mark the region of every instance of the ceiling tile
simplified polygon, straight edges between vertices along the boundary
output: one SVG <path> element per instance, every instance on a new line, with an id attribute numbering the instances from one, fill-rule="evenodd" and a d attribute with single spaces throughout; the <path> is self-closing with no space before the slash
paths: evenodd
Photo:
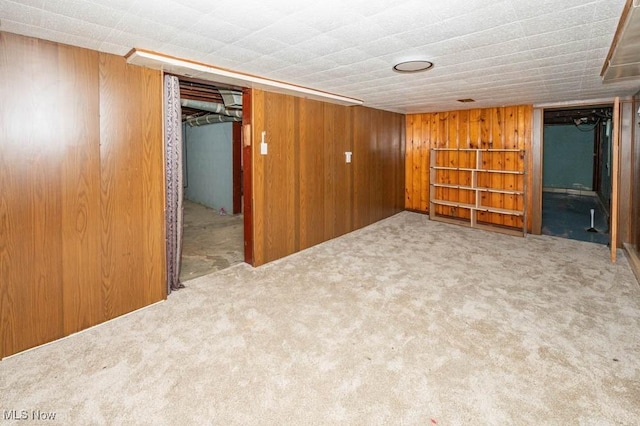
<path id="1" fill-rule="evenodd" d="M 436 111 L 450 108 L 459 109 L 458 96 L 478 99 L 473 108 L 509 103 L 544 103 L 585 99 L 590 96 L 607 97 L 631 95 L 637 91 L 638 81 L 603 84 L 599 74 L 626 0 L 450 0 L 446 1 L 402 0 L 328 0 L 321 2 L 306 0 L 243 0 L 232 5 L 208 0 L 0 0 L 0 29 L 121 55 L 135 47 L 158 51 L 162 53 L 363 99 L 366 105 L 399 111 Z M 390 69 L 395 62 L 414 58 L 431 59 L 435 65 L 428 73 L 401 76 Z"/>
<path id="2" fill-rule="evenodd" d="M 42 16 L 43 12 L 41 8 L 21 4 L 7 1 L 0 1 L 0 20 L 5 20 L 12 21 L 16 23 L 22 23 L 35 29 L 36 29 L 42 26 Z M 44 31 L 47 28 L 43 28 Z"/>

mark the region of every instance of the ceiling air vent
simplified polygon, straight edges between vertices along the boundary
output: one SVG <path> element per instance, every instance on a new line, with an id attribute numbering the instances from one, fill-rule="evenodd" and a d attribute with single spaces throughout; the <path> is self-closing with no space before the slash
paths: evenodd
<path id="1" fill-rule="evenodd" d="M 470 98 L 467 98 L 463 99 L 458 99 L 457 102 L 466 103 L 476 102 L 475 101 L 475 100 Z"/>

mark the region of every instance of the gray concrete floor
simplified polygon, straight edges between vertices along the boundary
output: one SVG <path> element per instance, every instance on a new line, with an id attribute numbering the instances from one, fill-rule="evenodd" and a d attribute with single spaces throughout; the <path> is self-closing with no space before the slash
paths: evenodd
<path id="1" fill-rule="evenodd" d="M 243 222 L 243 215 L 221 215 L 215 210 L 189 200 L 184 200 L 184 216 L 182 258 L 180 278 L 183 282 L 227 268 L 233 265 L 244 261 Z"/>
<path id="2" fill-rule="evenodd" d="M 608 245 L 610 238 L 608 222 L 608 214 L 596 196 L 571 194 L 551 192 L 543 192 L 542 234 Z M 589 232 L 590 226 L 590 209 L 594 209 L 594 229 L 598 232 Z"/>

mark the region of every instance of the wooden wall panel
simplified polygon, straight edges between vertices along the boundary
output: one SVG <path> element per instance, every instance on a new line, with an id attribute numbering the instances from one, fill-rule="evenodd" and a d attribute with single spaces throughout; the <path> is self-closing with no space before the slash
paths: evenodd
<path id="1" fill-rule="evenodd" d="M 325 180 L 331 186 L 331 177 L 334 173 L 335 165 L 335 155 L 325 159 L 324 151 L 326 142 L 330 147 L 333 141 L 325 141 L 325 124 L 324 103 L 317 101 L 306 100 L 298 102 L 298 140 L 299 144 L 298 203 L 300 211 L 299 230 L 299 249 L 308 248 L 325 240 L 325 207 L 331 202 L 335 204 L 335 200 L 328 199 L 326 204 Z M 325 169 L 325 162 L 333 161 L 334 167 Z"/>
<path id="2" fill-rule="evenodd" d="M 353 171 L 352 164 L 346 164 L 345 152 L 352 152 L 352 110 L 348 107 L 325 103 L 324 108 L 324 150 L 323 154 L 324 168 L 325 207 L 324 218 L 324 241 L 348 233 L 353 229 L 351 212 L 353 203 L 352 197 L 353 183 Z"/>
<path id="3" fill-rule="evenodd" d="M 631 140 L 631 156 L 627 161 L 631 161 L 631 171 L 630 176 L 632 192 L 631 192 L 630 233 L 629 241 L 634 247 L 636 252 L 640 254 L 640 117 L 633 117 L 631 120 L 633 130 Z M 631 111 L 634 112 L 640 110 L 640 94 L 636 94 Z"/>
<path id="4" fill-rule="evenodd" d="M 299 209 L 296 198 L 298 183 L 297 169 L 298 165 L 296 141 L 296 127 L 295 123 L 296 109 L 295 98 L 290 96 L 254 90 L 252 103 L 253 107 L 253 131 L 254 221 L 254 265 L 259 265 L 293 253 L 298 244 L 298 215 Z M 264 130 L 269 154 L 260 155 L 260 144 Z"/>
<path id="5" fill-rule="evenodd" d="M 363 107 L 355 107 L 353 112 L 354 176 L 354 206 L 353 213 L 355 229 L 363 227 L 401 211 L 405 192 L 401 190 L 405 182 L 404 171 L 404 143 L 399 140 L 405 135 L 402 127 L 405 121 L 401 115 Z"/>
<path id="6" fill-rule="evenodd" d="M 354 194 L 353 217 L 354 228 L 358 229 L 365 226 L 373 221 L 372 217 L 371 198 L 372 193 L 371 187 L 375 186 L 376 172 L 371 156 L 372 147 L 371 134 L 372 121 L 371 116 L 372 110 L 367 108 L 358 108 L 354 108 L 353 117 L 353 158 L 354 180 Z"/>
<path id="7" fill-rule="evenodd" d="M 134 123 L 141 123 L 142 118 L 136 110 L 130 112 L 127 65 L 124 61 L 110 55 L 100 55 L 101 65 L 100 89 L 101 133 L 101 181 L 102 229 L 102 276 L 103 294 L 105 298 L 104 313 L 105 318 L 112 318 L 140 307 L 140 301 L 144 298 L 143 291 L 138 284 L 144 280 L 142 258 L 137 255 L 141 248 L 143 223 L 142 218 L 142 189 L 137 181 L 140 177 L 134 169 L 126 166 L 142 159 L 142 145 L 133 139 Z M 134 97 L 138 94 L 133 92 L 130 96 Z"/>
<path id="8" fill-rule="evenodd" d="M 402 210 L 404 203 L 404 116 L 365 108 L 351 108 L 291 96 L 253 90 L 253 124 L 252 132 L 254 141 L 260 141 L 262 130 L 267 131 L 268 155 L 261 155 L 258 142 L 253 145 L 254 165 L 253 169 L 254 213 L 254 262 L 256 266 L 274 260 L 367 225 Z M 346 164 L 345 155 L 347 151 L 353 152 L 353 163 Z"/>
<path id="9" fill-rule="evenodd" d="M 62 280 L 61 235 L 62 213 L 60 198 L 62 193 L 61 174 L 61 161 L 66 147 L 61 145 L 58 122 L 57 98 L 60 94 L 57 86 L 58 50 L 55 44 L 20 37 L 0 32 L 0 92 L 2 96 L 0 115 L 0 185 L 0 233 L 1 284 L 2 356 L 8 355 L 62 336 Z M 45 74 L 40 70 L 51 70 Z"/>
<path id="10" fill-rule="evenodd" d="M 162 110 L 160 72 L 125 66 L 124 59 L 88 50 L 0 32 L 0 88 L 2 95 L 0 106 L 1 135 L 0 154 L 0 342 L 0 358 L 86 328 L 164 297 L 164 191 L 162 151 Z"/>
<path id="11" fill-rule="evenodd" d="M 428 198 L 431 190 L 429 186 L 430 174 L 430 148 L 471 148 L 495 149 L 502 148 L 530 150 L 532 127 L 532 107 L 525 105 L 494 108 L 478 109 L 407 115 L 406 120 L 406 144 L 405 167 L 408 172 L 405 181 L 405 208 L 428 213 Z M 495 186 L 522 191 L 526 185 L 530 187 L 531 176 L 524 176 L 478 173 L 478 186 Z M 487 168 L 505 168 L 509 170 L 516 170 L 526 161 L 524 153 L 493 153 L 483 155 L 482 160 Z M 525 197 L 513 194 L 481 193 L 481 203 L 507 209 L 520 210 L 526 203 Z M 459 164 L 459 167 L 475 167 L 475 157 L 461 152 L 439 151 L 437 161 L 441 165 Z M 473 192 L 459 189 L 437 187 L 434 195 L 438 199 L 452 199 L 462 203 L 475 203 Z M 494 213 L 478 212 L 478 221 L 515 227 L 522 226 L 522 218 Z M 457 185 L 470 185 L 471 174 L 464 171 L 438 170 L 439 181 Z M 467 218 L 470 211 L 441 205 L 436 207 L 436 213 L 440 215 Z M 531 204 L 527 202 L 527 216 L 530 217 Z M 420 195 L 421 202 L 416 201 Z"/>
<path id="12" fill-rule="evenodd" d="M 143 260 L 143 283 L 133 283 L 143 288 L 142 307 L 166 298 L 166 242 L 165 231 L 166 227 L 165 208 L 165 173 L 163 127 L 164 110 L 163 105 L 163 77 L 161 72 L 139 67 L 128 66 L 128 72 L 136 77 L 132 81 L 136 96 L 130 107 L 138 109 L 141 120 L 137 127 L 139 132 L 130 139 L 130 144 L 141 143 L 142 150 L 137 171 L 141 186 L 142 202 L 142 249 L 140 253 Z M 136 106 L 137 102 L 145 107 Z"/>
<path id="13" fill-rule="evenodd" d="M 258 266 L 266 262 L 265 257 L 265 244 L 264 240 L 265 228 L 265 214 L 264 210 L 265 202 L 265 161 L 264 157 L 260 155 L 259 146 L 261 136 L 261 132 L 265 127 L 265 92 L 260 90 L 252 90 L 250 96 L 248 96 L 251 100 L 251 118 L 250 129 L 252 144 L 250 148 L 252 152 L 252 186 L 251 190 L 253 198 L 252 206 L 253 214 L 253 246 L 252 250 L 253 256 L 253 265 Z"/>
<path id="14" fill-rule="evenodd" d="M 67 149 L 62 160 L 62 231 L 63 293 L 62 298 L 64 321 L 63 335 L 68 335 L 103 321 L 103 300 L 99 284 L 101 264 L 100 254 L 100 198 L 99 67 L 98 52 L 59 45 L 59 75 L 66 77 L 58 80 L 65 105 L 58 105 L 60 131 Z M 84 117 L 79 122 L 78 117 Z"/>

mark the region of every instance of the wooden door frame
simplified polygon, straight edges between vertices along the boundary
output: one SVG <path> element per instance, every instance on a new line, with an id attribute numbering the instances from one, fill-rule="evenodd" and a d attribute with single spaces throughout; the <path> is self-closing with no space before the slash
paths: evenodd
<path id="1" fill-rule="evenodd" d="M 612 106 L 614 110 L 614 116 L 612 121 L 613 127 L 611 142 L 615 147 L 612 157 L 613 164 L 612 171 L 612 189 L 610 237 L 611 244 L 611 258 L 614 263 L 616 258 L 615 252 L 617 245 L 618 211 L 617 203 L 614 212 L 614 194 L 618 204 L 618 195 L 619 177 L 618 168 L 619 156 L 618 152 L 620 128 L 620 101 L 618 97 L 610 100 L 598 100 L 575 103 L 564 103 L 540 106 L 534 106 L 533 116 L 530 171 L 532 178 L 531 214 L 532 234 L 540 235 L 542 229 L 543 153 L 544 109 L 587 107 L 597 105 L 603 105 Z"/>
<path id="2" fill-rule="evenodd" d="M 614 101 L 613 114 L 613 126 L 611 142 L 612 148 L 611 195 L 610 220 L 610 236 L 611 260 L 614 264 L 617 259 L 618 233 L 619 193 L 619 166 L 620 160 L 619 156 L 620 148 L 620 130 L 621 124 L 620 120 L 621 116 L 620 102 L 620 98 L 616 97 Z"/>
<path id="3" fill-rule="evenodd" d="M 243 182 L 242 186 L 243 190 L 244 247 L 244 261 L 250 265 L 254 266 L 254 256 L 253 215 L 253 168 L 251 131 L 252 121 L 252 92 L 250 88 L 243 88 L 243 102 L 242 136 L 242 157 L 243 171 L 242 176 Z"/>
<path id="4" fill-rule="evenodd" d="M 234 215 L 242 213 L 242 191 L 243 187 L 242 172 L 242 122 L 232 122 L 232 173 L 233 203 L 233 210 L 232 212 Z"/>

